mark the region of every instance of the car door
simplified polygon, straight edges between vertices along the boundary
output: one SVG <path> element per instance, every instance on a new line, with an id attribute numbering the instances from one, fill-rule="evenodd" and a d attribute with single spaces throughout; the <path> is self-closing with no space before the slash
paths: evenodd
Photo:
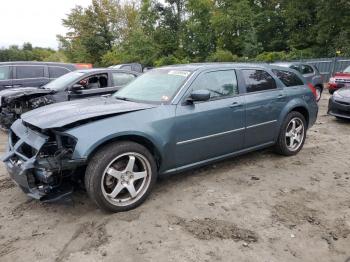
<path id="1" fill-rule="evenodd" d="M 11 88 L 12 88 L 12 68 L 13 67 L 5 65 L 7 66 L 0 66 L 0 90 Z"/>
<path id="2" fill-rule="evenodd" d="M 43 65 L 17 65 L 14 67 L 15 73 L 15 77 L 13 80 L 13 87 L 39 87 L 44 85 L 48 82 L 48 78 L 45 75 L 45 66 Z"/>
<path id="3" fill-rule="evenodd" d="M 81 79 L 77 82 L 71 85 L 68 89 L 70 89 L 69 94 L 69 100 L 72 100 L 85 98 L 94 96 L 98 96 L 112 93 L 118 90 L 117 89 L 116 87 L 111 87 L 108 78 L 108 73 L 106 72 L 107 73 L 102 73 L 90 75 L 85 77 Z M 81 85 L 81 88 L 77 90 L 72 90 L 71 87 L 75 85 Z"/>
<path id="4" fill-rule="evenodd" d="M 234 69 L 229 70 L 220 70 L 204 72 L 199 75 L 194 81 L 190 87 L 182 103 L 177 106 L 176 113 L 176 160 L 179 166 L 183 166 L 213 158 L 234 152 L 242 149 L 244 136 L 244 112 L 243 99 L 239 94 L 236 74 Z M 211 97 L 209 101 L 189 103 L 185 100 L 193 90 L 202 90 L 203 89 L 210 91 Z"/>
<path id="5" fill-rule="evenodd" d="M 246 87 L 246 93 L 244 97 L 245 101 L 245 122 L 246 127 L 244 147 L 248 148 L 265 144 L 272 143 L 276 136 L 279 116 L 282 109 L 286 103 L 286 96 L 282 87 L 277 85 L 275 80 L 270 73 L 262 69 L 242 69 L 240 72 L 244 80 Z"/>

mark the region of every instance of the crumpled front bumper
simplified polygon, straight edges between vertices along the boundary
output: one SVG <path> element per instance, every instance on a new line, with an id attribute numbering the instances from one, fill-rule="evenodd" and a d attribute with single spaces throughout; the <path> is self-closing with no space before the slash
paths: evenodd
<path id="1" fill-rule="evenodd" d="M 46 159 L 42 159 L 38 157 L 39 153 L 42 148 L 48 141 L 50 137 L 32 130 L 24 125 L 21 119 L 18 119 L 12 126 L 9 133 L 9 139 L 7 151 L 2 157 L 2 161 L 4 162 L 10 176 L 26 194 L 33 198 L 42 200 L 60 197 L 68 192 L 71 193 L 71 189 L 67 190 L 67 186 L 65 185 L 60 186 L 54 185 L 51 181 L 52 176 L 58 175 L 65 169 L 73 169 L 84 164 L 84 160 L 74 160 L 68 159 L 64 160 L 60 159 L 51 159 L 50 161 Z"/>

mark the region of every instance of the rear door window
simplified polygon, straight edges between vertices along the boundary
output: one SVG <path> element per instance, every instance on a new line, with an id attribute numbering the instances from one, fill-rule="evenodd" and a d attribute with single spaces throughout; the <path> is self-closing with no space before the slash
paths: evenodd
<path id="1" fill-rule="evenodd" d="M 262 91 L 268 90 L 275 89 L 277 88 L 276 83 L 272 76 L 270 74 L 263 70 L 245 69 L 246 70 L 242 70 L 244 78 L 246 83 L 247 89 L 247 93 L 257 92 Z"/>
<path id="2" fill-rule="evenodd" d="M 112 77 L 113 85 L 116 86 L 124 86 L 136 78 L 136 76 L 132 74 L 124 73 L 118 73 L 114 72 L 113 74 L 112 72 Z"/>
<path id="3" fill-rule="evenodd" d="M 43 78 L 44 76 L 44 66 L 16 66 L 16 78 L 19 79 L 38 78 Z"/>
<path id="4" fill-rule="evenodd" d="M 284 85 L 288 87 L 295 86 L 299 86 L 304 84 L 302 80 L 294 73 L 289 71 L 273 69 L 273 73 L 279 78 Z"/>
<path id="5" fill-rule="evenodd" d="M 50 66 L 48 69 L 49 73 L 49 78 L 57 78 L 71 71 L 67 69 L 68 68 L 54 66 Z"/>
<path id="6" fill-rule="evenodd" d="M 0 69 L 0 80 L 6 80 L 11 79 L 10 72 L 10 67 L 8 66 L 1 66 Z"/>
<path id="7" fill-rule="evenodd" d="M 238 94 L 238 88 L 236 75 L 234 70 L 226 70 L 222 71 L 216 71 L 204 73 L 198 77 L 195 81 L 192 86 L 192 90 L 208 90 L 210 93 L 210 99 L 218 99 L 233 96 Z"/>
<path id="8" fill-rule="evenodd" d="M 295 70 L 299 72 L 301 72 L 301 68 L 297 65 L 291 65 L 290 68 Z"/>
<path id="9" fill-rule="evenodd" d="M 310 74 L 314 73 L 314 71 L 312 67 L 308 65 L 304 64 L 303 64 L 299 67 L 301 67 L 301 73 L 304 74 Z"/>

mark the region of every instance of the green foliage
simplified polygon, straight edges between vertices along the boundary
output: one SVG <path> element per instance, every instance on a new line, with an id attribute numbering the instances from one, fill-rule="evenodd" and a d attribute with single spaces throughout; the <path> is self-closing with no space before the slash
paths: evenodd
<path id="1" fill-rule="evenodd" d="M 49 48 L 34 47 L 29 43 L 24 43 L 22 47 L 17 46 L 13 45 L 8 48 L 4 48 L 0 49 L 0 61 L 54 61 L 52 62 L 61 61 L 66 61 L 65 56 L 61 53 L 56 51 Z"/>
<path id="2" fill-rule="evenodd" d="M 92 63 L 96 66 L 107 66 L 120 63 L 139 62 L 146 66 L 157 66 L 176 63 L 214 61 L 230 62 L 235 61 L 261 61 L 268 62 L 316 57 L 333 57 L 338 50 L 342 56 L 350 56 L 350 6 L 348 0 L 222 0 L 133 0 L 129 1 L 115 0 L 91 0 L 91 5 L 86 8 L 76 6 L 62 21 L 68 32 L 64 35 L 57 36 L 60 46 L 60 51 L 34 47 L 29 43 L 25 43 L 22 48 L 15 46 L 0 50 L 0 60 L 34 60 L 83 62 Z"/>
<path id="3" fill-rule="evenodd" d="M 207 61 L 210 62 L 232 62 L 239 61 L 239 59 L 237 55 L 233 55 L 230 51 L 226 50 L 219 49 L 214 53 L 213 53 L 208 57 Z"/>

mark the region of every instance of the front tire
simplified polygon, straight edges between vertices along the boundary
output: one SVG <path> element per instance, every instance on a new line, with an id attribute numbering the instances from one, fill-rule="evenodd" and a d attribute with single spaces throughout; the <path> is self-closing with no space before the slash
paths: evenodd
<path id="1" fill-rule="evenodd" d="M 280 132 L 275 148 L 277 152 L 282 155 L 289 156 L 297 154 L 302 148 L 304 144 L 306 136 L 306 122 L 305 117 L 300 113 L 295 111 L 291 111 L 286 117 L 283 122 L 281 127 Z"/>
<path id="2" fill-rule="evenodd" d="M 115 142 L 100 149 L 90 160 L 85 173 L 85 184 L 87 192 L 91 199 L 102 209 L 111 212 L 118 212 L 130 210 L 135 208 L 144 202 L 151 191 L 157 179 L 157 168 L 153 155 L 143 146 L 134 142 L 124 141 L 126 142 Z"/>

